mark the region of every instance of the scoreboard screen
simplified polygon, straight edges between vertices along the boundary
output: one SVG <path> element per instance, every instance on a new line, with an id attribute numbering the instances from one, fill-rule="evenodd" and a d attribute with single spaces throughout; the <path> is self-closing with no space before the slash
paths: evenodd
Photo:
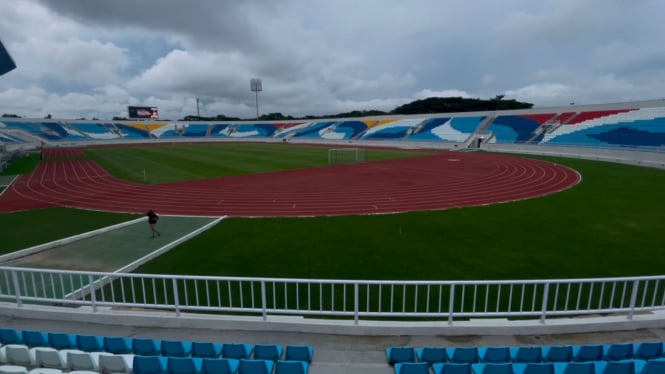
<path id="1" fill-rule="evenodd" d="M 158 119 L 158 108 L 156 107 L 128 106 L 128 117 L 136 119 Z"/>

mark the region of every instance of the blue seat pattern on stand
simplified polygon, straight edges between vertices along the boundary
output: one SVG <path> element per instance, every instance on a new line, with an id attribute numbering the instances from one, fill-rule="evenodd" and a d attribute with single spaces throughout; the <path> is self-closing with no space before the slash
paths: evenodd
<path id="1" fill-rule="evenodd" d="M 253 357 L 255 359 L 259 359 L 275 361 L 280 360 L 282 356 L 283 351 L 283 347 L 279 345 L 268 345 L 258 344 L 254 346 Z"/>
<path id="2" fill-rule="evenodd" d="M 396 363 L 394 369 L 396 374 L 430 374 L 430 366 L 425 362 L 402 362 L 400 363 Z"/>
<path id="3" fill-rule="evenodd" d="M 472 374 L 471 364 L 467 363 L 436 363 L 432 365 L 432 367 L 435 374 Z"/>
<path id="4" fill-rule="evenodd" d="M 633 357 L 637 359 L 642 359 L 646 360 L 651 359 L 658 358 L 663 356 L 663 342 L 644 342 L 642 343 L 634 345 L 634 352 Z"/>
<path id="5" fill-rule="evenodd" d="M 161 340 L 161 354 L 165 356 L 178 357 L 186 357 L 190 355 L 192 350 L 192 343 L 187 341 L 165 340 Z"/>
<path id="6" fill-rule="evenodd" d="M 573 346 L 573 360 L 582 362 L 585 361 L 597 361 L 602 360 L 603 356 L 603 345 L 582 345 L 580 346 Z"/>
<path id="7" fill-rule="evenodd" d="M 307 374 L 309 369 L 309 364 L 304 361 L 278 360 L 275 365 L 275 374 Z"/>
<path id="8" fill-rule="evenodd" d="M 445 348 L 441 347 L 420 347 L 416 349 L 418 361 L 422 362 L 426 362 L 431 365 L 438 362 L 447 362 L 449 359 Z"/>
<path id="9" fill-rule="evenodd" d="M 156 356 L 161 354 L 161 341 L 152 339 L 142 338 L 132 338 L 132 352 L 137 355 L 150 356 Z"/>
<path id="10" fill-rule="evenodd" d="M 232 374 L 236 373 L 239 364 L 239 360 L 233 359 L 211 358 L 202 358 L 202 374 Z"/>
<path id="11" fill-rule="evenodd" d="M 242 359 L 248 359 L 253 351 L 253 346 L 248 344 L 240 343 L 222 343 L 222 349 L 221 353 L 223 358 Z"/>
<path id="12" fill-rule="evenodd" d="M 523 346 L 519 347 L 510 347 L 511 355 L 511 359 L 513 362 L 530 363 L 536 363 L 542 361 L 542 350 L 540 346 Z"/>
<path id="13" fill-rule="evenodd" d="M 191 354 L 193 357 L 212 358 L 220 358 L 222 349 L 222 344 L 209 342 L 192 342 Z"/>
<path id="14" fill-rule="evenodd" d="M 542 354 L 544 362 L 568 362 L 572 360 L 573 351 L 572 346 L 547 346 L 542 348 Z"/>
<path id="15" fill-rule="evenodd" d="M 483 347 L 478 349 L 478 352 L 481 362 L 492 363 L 497 363 L 510 362 L 511 358 L 510 351 L 509 347 Z"/>
<path id="16" fill-rule="evenodd" d="M 95 352 L 104 351 L 103 338 L 99 336 L 91 335 L 82 335 L 78 334 L 80 335 L 76 335 L 76 345 L 77 349 L 87 352 Z"/>
<path id="17" fill-rule="evenodd" d="M 267 360 L 255 360 L 241 359 L 238 367 L 237 374 L 271 374 L 274 366 L 274 362 Z"/>
<path id="18" fill-rule="evenodd" d="M 634 346 L 630 343 L 626 343 L 622 344 L 603 345 L 603 356 L 605 360 L 617 361 L 622 360 L 629 359 L 633 357 Z"/>
<path id="19" fill-rule="evenodd" d="M 167 357 L 167 374 L 200 374 L 202 371 L 202 360 L 204 360 L 200 358 L 184 357 Z"/>
<path id="20" fill-rule="evenodd" d="M 131 339 L 122 337 L 112 336 L 105 336 L 103 339 L 104 351 L 115 354 L 125 354 L 132 353 L 132 344 Z"/>
<path id="21" fill-rule="evenodd" d="M 558 374 L 595 374 L 595 364 L 592 362 L 554 362 L 555 368 L 555 372 Z"/>
<path id="22" fill-rule="evenodd" d="M 472 365 L 472 371 L 476 374 L 514 374 L 512 364 L 508 363 L 477 363 Z"/>
<path id="23" fill-rule="evenodd" d="M 532 362 L 528 363 L 513 363 L 513 367 L 515 374 L 555 374 L 555 367 L 553 363 L 537 363 Z"/>
<path id="24" fill-rule="evenodd" d="M 48 338 L 49 346 L 56 349 L 60 350 L 65 349 L 75 349 L 77 348 L 75 335 L 58 332 L 48 332 Z"/>
<path id="25" fill-rule="evenodd" d="M 167 358 L 162 356 L 145 356 L 135 355 L 133 359 L 133 374 L 167 374 Z"/>
<path id="26" fill-rule="evenodd" d="M 312 347 L 307 345 L 287 345 L 284 356 L 284 360 L 290 360 L 303 361 L 309 363 L 312 361 L 314 352 Z"/>
<path id="27" fill-rule="evenodd" d="M 416 362 L 415 351 L 413 347 L 409 346 L 404 346 L 402 347 L 390 347 L 386 349 L 386 354 L 388 362 L 391 365 L 402 362 Z"/>
<path id="28" fill-rule="evenodd" d="M 479 363 L 479 355 L 477 347 L 456 347 L 454 348 L 447 348 L 447 353 L 450 359 L 450 362 L 459 363 Z"/>
<path id="29" fill-rule="evenodd" d="M 0 342 L 2 345 L 15 344 L 24 344 L 22 331 L 9 328 L 0 328 Z"/>
<path id="30" fill-rule="evenodd" d="M 23 339 L 24 343 L 29 347 L 49 347 L 48 336 L 47 334 L 39 331 L 31 330 L 23 330 Z"/>

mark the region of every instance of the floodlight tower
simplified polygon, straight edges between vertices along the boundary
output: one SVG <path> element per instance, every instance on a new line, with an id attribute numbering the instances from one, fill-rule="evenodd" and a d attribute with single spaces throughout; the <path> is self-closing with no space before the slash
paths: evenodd
<path id="1" fill-rule="evenodd" d="M 255 92 L 256 100 L 256 118 L 258 121 L 259 117 L 258 93 L 260 91 L 262 91 L 262 84 L 261 79 L 257 78 L 253 78 L 251 79 L 250 80 L 250 88 L 252 92 Z"/>

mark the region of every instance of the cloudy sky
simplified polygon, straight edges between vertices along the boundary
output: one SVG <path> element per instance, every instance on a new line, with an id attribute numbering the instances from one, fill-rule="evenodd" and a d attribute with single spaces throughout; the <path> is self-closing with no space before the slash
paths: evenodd
<path id="1" fill-rule="evenodd" d="M 435 96 L 461 96 L 491 98 L 498 94 L 533 103 L 538 107 L 665 98 L 665 0 L 477 0 L 249 0 L 239 1 L 199 0 L 0 0 L 0 37 L 19 67 L 0 78 L 0 112 L 32 117 L 79 118 L 126 116 L 127 105 L 159 106 L 161 117 L 173 119 L 196 113 L 196 98 L 200 99 L 201 116 L 221 114 L 246 118 L 255 117 L 255 96 L 250 90 L 250 78 L 261 78 L 264 91 L 259 94 L 259 113 L 280 112 L 287 115 L 321 115 L 357 110 L 390 110 L 409 101 Z"/>

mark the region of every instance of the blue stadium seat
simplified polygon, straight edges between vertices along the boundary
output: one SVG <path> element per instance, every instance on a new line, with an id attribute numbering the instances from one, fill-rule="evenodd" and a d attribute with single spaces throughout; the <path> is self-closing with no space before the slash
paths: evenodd
<path id="1" fill-rule="evenodd" d="M 184 357 L 168 357 L 167 362 L 167 374 L 200 374 L 202 371 L 202 360 L 204 360 L 200 358 Z"/>
<path id="2" fill-rule="evenodd" d="M 418 359 L 418 361 L 423 362 L 427 362 L 430 366 L 434 363 L 441 362 L 448 362 L 448 357 L 445 348 L 441 347 L 421 347 L 417 348 L 416 352 Z"/>
<path id="3" fill-rule="evenodd" d="M 478 363 L 476 364 L 472 364 L 472 369 L 474 374 L 514 374 L 513 368 L 511 363 Z"/>
<path id="4" fill-rule="evenodd" d="M 182 341 L 166 340 L 161 340 L 161 354 L 165 356 L 176 357 L 186 357 L 191 354 L 192 346 L 191 342 Z"/>
<path id="5" fill-rule="evenodd" d="M 48 332 L 48 340 L 50 347 L 60 350 L 65 349 L 76 349 L 76 339 L 75 335 L 58 332 Z"/>
<path id="6" fill-rule="evenodd" d="M 598 361 L 603 359 L 603 345 L 583 345 L 579 346 L 573 346 L 573 360 L 579 362 L 594 361 Z"/>
<path id="7" fill-rule="evenodd" d="M 467 363 L 436 363 L 432 365 L 434 374 L 472 374 L 471 368 L 471 364 Z"/>
<path id="8" fill-rule="evenodd" d="M 515 374 L 555 374 L 555 368 L 553 363 L 537 363 L 532 362 L 528 363 L 513 363 L 513 367 Z"/>
<path id="9" fill-rule="evenodd" d="M 477 347 L 457 347 L 447 349 L 450 362 L 459 363 L 479 363 L 479 355 Z"/>
<path id="10" fill-rule="evenodd" d="M 236 373 L 240 361 L 233 359 L 209 358 L 202 358 L 202 374 L 232 374 Z"/>
<path id="11" fill-rule="evenodd" d="M 256 360 L 240 359 L 237 372 L 239 374 L 271 374 L 273 370 L 274 364 L 272 361 L 266 360 Z"/>
<path id="12" fill-rule="evenodd" d="M 658 358 L 663 356 L 663 342 L 643 342 L 645 343 L 636 344 L 634 347 L 634 352 L 633 357 L 637 359 L 649 360 L 651 359 Z"/>
<path id="13" fill-rule="evenodd" d="M 33 330 L 23 330 L 23 339 L 24 343 L 29 347 L 48 347 L 49 345 L 48 338 L 47 334 L 39 331 Z"/>
<path id="14" fill-rule="evenodd" d="M 248 359 L 253 351 L 253 347 L 251 345 L 242 343 L 223 343 L 222 346 L 222 358 L 243 359 Z"/>
<path id="15" fill-rule="evenodd" d="M 416 358 L 414 348 L 410 346 L 405 346 L 401 347 L 390 347 L 386 349 L 386 354 L 388 362 L 391 366 L 397 363 L 406 362 L 416 362 Z M 287 356 L 288 354 L 288 346 L 287 348 Z"/>
<path id="16" fill-rule="evenodd" d="M 222 345 L 217 343 L 207 342 L 192 342 L 191 354 L 193 357 L 212 358 L 219 358 L 221 354 L 222 349 Z"/>
<path id="17" fill-rule="evenodd" d="M 618 344 L 604 345 L 603 350 L 604 354 L 603 355 L 605 360 L 616 361 L 633 358 L 634 345 L 630 343 L 625 343 L 623 344 Z"/>
<path id="18" fill-rule="evenodd" d="M 148 356 L 157 356 L 161 354 L 161 341 L 152 339 L 140 338 L 134 338 L 131 343 L 132 345 L 132 352 L 137 355 Z"/>
<path id="19" fill-rule="evenodd" d="M 144 356 L 136 355 L 133 359 L 133 374 L 166 374 L 167 364 L 167 358 L 160 356 Z"/>
<path id="20" fill-rule="evenodd" d="M 478 352 L 481 362 L 492 363 L 505 363 L 511 361 L 510 349 L 507 347 L 483 347 L 478 349 Z"/>
<path id="21" fill-rule="evenodd" d="M 77 349 L 87 352 L 99 352 L 104 351 L 104 346 L 102 337 L 91 335 L 76 335 L 76 345 Z"/>
<path id="22" fill-rule="evenodd" d="M 258 344 L 254 346 L 253 359 L 259 359 L 275 361 L 280 360 L 282 356 L 283 351 L 283 347 L 279 345 L 267 345 Z"/>
<path id="23" fill-rule="evenodd" d="M 635 374 L 635 363 L 630 360 L 626 360 L 622 361 L 602 361 L 596 362 L 596 374 Z"/>
<path id="24" fill-rule="evenodd" d="M 653 359 L 645 361 L 644 365 L 638 373 L 641 374 L 660 374 L 665 373 L 665 360 Z"/>
<path id="25" fill-rule="evenodd" d="M 115 354 L 127 354 L 132 353 L 132 344 L 131 339 L 122 337 L 110 336 L 105 336 L 103 339 L 104 351 Z"/>
<path id="26" fill-rule="evenodd" d="M 511 358 L 513 362 L 524 363 L 537 363 L 542 361 L 542 351 L 540 346 L 523 346 L 521 347 L 511 347 Z"/>
<path id="27" fill-rule="evenodd" d="M 313 349 L 311 346 L 303 345 L 287 345 L 285 352 L 284 360 L 290 360 L 303 361 L 309 363 L 311 363 L 313 356 Z"/>
<path id="28" fill-rule="evenodd" d="M 555 362 L 555 372 L 558 374 L 596 374 L 594 362 Z"/>
<path id="29" fill-rule="evenodd" d="M 15 344 L 24 344 L 23 339 L 22 331 L 9 328 L 0 328 L 0 342 L 2 345 Z"/>
<path id="30" fill-rule="evenodd" d="M 430 366 L 425 362 L 402 362 L 400 363 L 396 363 L 394 367 L 395 374 L 430 374 Z"/>
<path id="31" fill-rule="evenodd" d="M 275 365 L 275 374 L 307 374 L 308 372 L 309 366 L 308 362 L 300 361 L 278 360 Z"/>
<path id="32" fill-rule="evenodd" d="M 573 351 L 572 346 L 548 346 L 542 348 L 542 354 L 544 362 L 568 362 L 572 360 Z"/>

